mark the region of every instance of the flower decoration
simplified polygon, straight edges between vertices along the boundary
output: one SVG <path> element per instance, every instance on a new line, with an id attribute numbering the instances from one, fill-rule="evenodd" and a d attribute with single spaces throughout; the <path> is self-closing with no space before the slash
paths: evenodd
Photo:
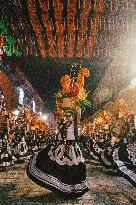
<path id="1" fill-rule="evenodd" d="M 112 118 L 110 112 L 106 110 L 103 110 L 98 113 L 97 114 L 94 120 L 93 124 L 95 124 L 95 128 L 99 130 L 108 129 L 112 122 Z"/>
<path id="2" fill-rule="evenodd" d="M 77 78 L 72 78 L 71 76 L 67 75 L 62 76 L 60 80 L 60 82 L 62 89 L 58 91 L 58 92 L 56 95 L 56 104 L 57 110 L 61 110 L 59 109 L 65 110 L 69 109 L 76 110 L 76 107 L 79 106 L 82 108 L 90 107 L 91 106 L 91 102 L 88 100 L 87 99 L 88 94 L 86 90 L 84 88 L 84 78 L 89 76 L 89 70 L 86 68 L 81 68 L 78 73 L 78 74 Z"/>
<path id="3" fill-rule="evenodd" d="M 89 75 L 89 70 L 86 68 L 81 68 L 79 71 L 78 75 L 85 77 L 88 77 Z"/>
<path id="4" fill-rule="evenodd" d="M 74 97 L 78 96 L 79 92 L 79 89 L 78 84 L 75 84 L 71 87 L 70 92 L 73 97 Z"/>
<path id="5" fill-rule="evenodd" d="M 115 115 L 119 117 L 120 118 L 122 118 L 126 120 L 129 119 L 129 118 L 131 115 L 130 111 L 129 113 L 129 108 L 127 103 L 126 103 L 124 99 L 119 99 L 115 104 Z"/>
<path id="6" fill-rule="evenodd" d="M 63 94 L 68 93 L 70 92 L 71 84 L 71 77 L 69 75 L 66 75 L 62 76 L 62 77 L 60 81 L 62 88 L 62 92 Z"/>

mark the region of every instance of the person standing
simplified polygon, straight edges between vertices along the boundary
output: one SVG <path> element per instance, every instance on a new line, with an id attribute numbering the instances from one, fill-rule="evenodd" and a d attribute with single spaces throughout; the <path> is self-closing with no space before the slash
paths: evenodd
<path id="1" fill-rule="evenodd" d="M 59 136 L 56 141 L 54 141 L 45 148 L 43 148 L 40 152 L 35 154 L 30 161 L 27 168 L 27 173 L 30 179 L 31 179 L 38 184 L 52 191 L 54 191 L 62 196 L 75 197 L 81 196 L 89 190 L 87 185 L 86 170 L 86 165 L 85 165 L 81 150 L 77 142 L 77 122 L 75 117 L 75 113 L 71 110 L 65 111 L 65 120 L 60 122 L 59 129 Z"/>

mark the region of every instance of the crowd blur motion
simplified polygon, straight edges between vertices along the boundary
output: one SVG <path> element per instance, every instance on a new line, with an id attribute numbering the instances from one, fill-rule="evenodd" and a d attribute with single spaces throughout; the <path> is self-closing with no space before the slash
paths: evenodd
<path id="1" fill-rule="evenodd" d="M 29 159 L 32 154 L 33 154 L 48 143 L 53 139 L 53 135 L 55 138 L 56 127 L 53 128 L 54 124 L 51 125 L 47 120 L 46 122 L 47 115 L 42 115 L 42 113 L 36 113 L 32 112 L 27 108 L 19 108 L 19 109 L 12 112 L 8 112 L 6 109 L 4 98 L 4 96 L 1 92 L 0 99 L 0 168 L 5 168 L 10 166 L 17 162 L 21 161 L 25 159 Z"/>

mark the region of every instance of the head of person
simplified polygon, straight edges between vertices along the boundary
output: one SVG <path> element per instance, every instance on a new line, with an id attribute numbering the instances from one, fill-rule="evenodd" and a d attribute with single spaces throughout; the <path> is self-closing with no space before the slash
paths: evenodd
<path id="1" fill-rule="evenodd" d="M 71 122 L 74 121 L 74 112 L 72 110 L 69 110 L 65 111 L 66 122 L 67 121 Z"/>

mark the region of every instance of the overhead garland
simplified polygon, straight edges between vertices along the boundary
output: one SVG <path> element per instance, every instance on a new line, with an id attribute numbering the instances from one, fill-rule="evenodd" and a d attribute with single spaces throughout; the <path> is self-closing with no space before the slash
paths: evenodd
<path id="1" fill-rule="evenodd" d="M 68 31 L 67 46 L 67 57 L 73 57 L 74 46 L 75 34 L 75 29 L 76 31 L 74 20 L 75 22 L 76 6 L 76 1 L 69 0 L 68 2 L 68 6 L 67 11 L 68 11 L 67 18 L 67 27 Z"/>
<path id="2" fill-rule="evenodd" d="M 1 38 L 0 39 L 1 43 L 0 41 L 1 47 L 0 45 L 1 50 L 3 50 L 6 55 L 9 56 L 17 56 L 17 57 L 21 55 L 21 53 L 17 47 L 13 36 L 12 36 L 10 31 L 7 26 L 3 20 L 0 20 L 0 34 Z"/>
<path id="3" fill-rule="evenodd" d="M 91 6 L 91 1 L 84 1 L 81 7 L 81 13 L 80 17 L 79 32 L 78 42 L 77 49 L 77 57 L 81 57 L 83 54 L 83 50 L 85 42 L 87 39 L 88 25 L 87 27 L 88 22 L 88 18 L 90 10 L 92 5 Z"/>
<path id="4" fill-rule="evenodd" d="M 46 56 L 46 51 L 43 39 L 42 33 L 42 29 L 40 24 L 39 24 L 37 15 L 36 11 L 36 7 L 33 0 L 28 0 L 27 5 L 28 10 L 30 18 L 30 19 L 33 29 L 35 32 L 37 39 L 38 45 L 40 49 L 42 57 L 45 58 Z"/>
<path id="5" fill-rule="evenodd" d="M 66 58 L 77 58 L 84 57 L 84 58 L 112 56 L 120 55 L 124 55 L 124 50 L 129 53 L 129 50 L 123 47 L 124 43 L 124 33 L 127 36 L 135 33 L 135 5 L 134 1 L 110 0 L 112 1 L 96 0 L 91 1 L 85 0 L 79 0 L 75 1 L 71 0 L 64 1 L 60 0 L 57 1 L 53 0 L 38 0 L 40 1 L 33 0 L 19 1 L 21 0 L 6 1 L 2 0 L 2 6 L 3 8 L 2 17 L 8 24 L 15 38 L 19 45 L 21 50 L 24 55 L 32 55 L 36 56 L 40 54 L 44 58 L 48 56 L 51 57 Z M 13 46 L 9 46 L 9 43 L 6 43 L 5 48 L 8 55 L 11 55 L 11 51 Z M 133 35 L 131 39 L 135 41 L 135 35 Z M 4 45 L 6 40 L 4 39 Z"/>
<path id="6" fill-rule="evenodd" d="M 64 56 L 64 34 L 65 24 L 62 23 L 62 14 L 63 6 L 61 0 L 57 1 L 53 1 L 54 11 L 55 22 L 56 30 L 57 46 L 58 52 L 58 56 L 59 58 L 63 58 Z"/>
<path id="7" fill-rule="evenodd" d="M 42 0 L 41 2 L 40 0 L 40 5 L 42 12 L 42 19 L 44 26 L 46 30 L 46 33 L 49 46 L 49 56 L 54 57 L 55 57 L 56 53 L 55 52 L 55 42 L 52 34 L 52 30 L 53 30 L 51 21 L 49 19 L 49 0 L 47 1 Z"/>
<path id="8" fill-rule="evenodd" d="M 91 22 L 91 30 L 92 30 L 88 39 L 87 51 L 85 55 L 87 58 L 91 58 L 90 57 L 92 54 L 93 47 L 95 44 L 97 36 L 99 26 L 100 22 L 99 23 L 99 18 L 104 9 L 104 0 L 100 0 L 97 5 L 96 5 L 94 14 L 93 19 Z"/>

